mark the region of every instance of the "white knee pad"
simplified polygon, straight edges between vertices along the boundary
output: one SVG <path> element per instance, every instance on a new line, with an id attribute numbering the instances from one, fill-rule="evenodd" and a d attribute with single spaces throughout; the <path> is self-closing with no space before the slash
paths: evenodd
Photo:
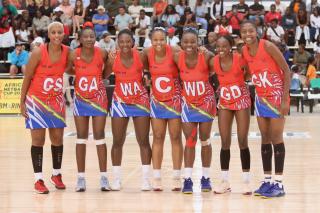
<path id="1" fill-rule="evenodd" d="M 76 144 L 86 144 L 87 143 L 87 139 L 77 139 L 76 142 Z"/>
<path id="2" fill-rule="evenodd" d="M 106 144 L 105 139 L 101 139 L 97 140 L 94 140 L 96 145 L 101 145 Z"/>
<path id="3" fill-rule="evenodd" d="M 207 146 L 211 145 L 211 143 L 210 139 L 209 139 L 205 141 L 201 141 L 201 146 Z"/>

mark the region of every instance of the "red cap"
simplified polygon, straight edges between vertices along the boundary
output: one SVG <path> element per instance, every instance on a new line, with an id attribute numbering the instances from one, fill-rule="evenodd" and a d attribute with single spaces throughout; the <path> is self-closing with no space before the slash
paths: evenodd
<path id="1" fill-rule="evenodd" d="M 89 27 L 89 28 L 93 29 L 94 27 L 93 23 L 91 22 L 86 22 L 83 24 L 83 28 Z"/>
<path id="2" fill-rule="evenodd" d="M 168 28 L 167 32 L 171 34 L 174 33 L 175 33 L 175 28 L 171 27 L 169 28 Z"/>

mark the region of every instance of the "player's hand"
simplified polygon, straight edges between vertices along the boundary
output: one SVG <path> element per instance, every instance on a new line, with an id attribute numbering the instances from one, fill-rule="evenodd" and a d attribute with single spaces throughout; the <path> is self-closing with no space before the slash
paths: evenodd
<path id="1" fill-rule="evenodd" d="M 26 109 L 26 105 L 24 102 L 20 104 L 20 111 L 22 116 L 26 118 L 28 118 L 28 114 Z"/>
<path id="2" fill-rule="evenodd" d="M 287 99 L 282 99 L 281 105 L 280 108 L 280 112 L 282 116 L 284 116 L 288 115 L 290 107 L 289 100 Z"/>
<path id="3" fill-rule="evenodd" d="M 108 58 L 110 58 L 110 59 L 114 60 L 119 50 L 117 49 L 115 50 L 109 51 Z"/>

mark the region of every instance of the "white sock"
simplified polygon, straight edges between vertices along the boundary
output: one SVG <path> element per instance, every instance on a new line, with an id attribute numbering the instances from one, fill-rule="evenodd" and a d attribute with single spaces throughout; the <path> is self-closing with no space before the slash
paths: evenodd
<path id="1" fill-rule="evenodd" d="M 209 178 L 210 174 L 209 176 L 210 172 L 210 167 L 202 167 L 202 171 L 203 175 L 205 178 Z"/>
<path id="2" fill-rule="evenodd" d="M 38 172 L 40 173 L 34 173 L 35 181 L 37 181 L 41 179 L 42 180 L 43 180 L 43 176 L 42 172 Z"/>
<path id="3" fill-rule="evenodd" d="M 278 183 L 279 187 L 282 187 L 283 183 L 282 185 L 283 177 L 283 175 L 275 175 L 275 182 Z"/>
<path id="4" fill-rule="evenodd" d="M 54 176 L 61 174 L 60 171 L 60 169 L 53 169 L 52 174 Z"/>
<path id="5" fill-rule="evenodd" d="M 154 169 L 153 172 L 153 178 L 158 179 L 162 178 L 161 177 L 161 170 L 159 169 Z"/>
<path id="6" fill-rule="evenodd" d="M 264 182 L 271 182 L 271 175 L 270 174 L 266 174 L 264 178 Z"/>
<path id="7" fill-rule="evenodd" d="M 81 178 L 85 178 L 85 173 L 83 172 L 78 172 L 78 177 Z"/>
<path id="8" fill-rule="evenodd" d="M 142 165 L 142 178 L 145 179 L 149 179 L 150 178 L 150 174 L 151 166 L 149 165 Z"/>
<path id="9" fill-rule="evenodd" d="M 112 167 L 113 171 L 113 175 L 114 179 L 119 180 L 121 180 L 121 166 L 114 166 Z"/>
<path id="10" fill-rule="evenodd" d="M 227 182 L 228 180 L 229 182 L 229 171 L 221 171 L 221 174 L 222 180 Z"/>
<path id="11" fill-rule="evenodd" d="M 100 176 L 103 177 L 107 177 L 107 172 L 100 172 Z"/>
<path id="12" fill-rule="evenodd" d="M 181 170 L 173 170 L 173 178 L 176 179 L 180 179 L 181 177 Z"/>
<path id="13" fill-rule="evenodd" d="M 184 168 L 184 178 L 187 179 L 192 177 L 192 170 L 194 169 L 190 168 Z"/>
<path id="14" fill-rule="evenodd" d="M 250 172 L 243 172 L 242 174 L 243 182 L 245 183 L 249 183 L 250 181 Z"/>

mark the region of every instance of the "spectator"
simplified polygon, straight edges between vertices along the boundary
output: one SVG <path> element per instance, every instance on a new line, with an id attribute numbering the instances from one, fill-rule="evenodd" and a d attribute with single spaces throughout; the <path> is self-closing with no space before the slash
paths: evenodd
<path id="1" fill-rule="evenodd" d="M 13 77 L 20 72 L 21 72 L 24 74 L 26 70 L 26 65 L 28 62 L 29 57 L 29 53 L 26 51 L 24 49 L 23 45 L 19 43 L 17 43 L 15 49 L 10 55 L 10 61 L 11 65 L 10 66 L 10 76 Z"/>
<path id="2" fill-rule="evenodd" d="M 132 27 L 133 22 L 132 17 L 128 14 L 127 14 L 124 6 L 120 6 L 122 7 L 119 7 L 119 13 L 115 18 L 114 24 L 116 31 L 120 31 L 127 28 L 131 29 Z"/>
<path id="3" fill-rule="evenodd" d="M 189 6 L 189 4 L 188 0 L 179 0 L 179 2 L 175 7 L 176 12 L 180 15 L 178 16 L 183 16 L 184 14 L 184 12 L 185 8 Z"/>
<path id="4" fill-rule="evenodd" d="M 49 17 L 42 15 L 41 11 L 39 10 L 36 11 L 36 15 L 33 19 L 33 33 L 34 35 L 38 35 L 42 37 L 45 37 L 47 34 L 48 25 L 50 24 L 50 20 Z"/>
<path id="5" fill-rule="evenodd" d="M 82 0 L 77 0 L 75 4 L 75 7 L 73 11 L 73 33 L 74 35 L 76 31 L 80 31 L 81 30 L 80 25 L 84 23 L 85 11 Z"/>
<path id="6" fill-rule="evenodd" d="M 30 4 L 28 5 L 26 9 L 28 10 L 31 20 L 32 19 L 36 16 L 36 12 L 38 9 L 38 7 L 35 0 L 31 0 Z"/>
<path id="7" fill-rule="evenodd" d="M 161 20 L 162 14 L 164 13 L 167 6 L 167 5 L 166 1 L 162 0 L 158 0 L 153 6 L 153 10 L 152 21 L 155 23 L 159 23 Z"/>
<path id="8" fill-rule="evenodd" d="M 276 44 L 284 42 L 284 33 L 285 33 L 282 27 L 278 25 L 278 19 L 274 19 L 271 21 L 271 25 L 268 27 L 267 32 L 267 39 Z"/>
<path id="9" fill-rule="evenodd" d="M 314 47 L 313 49 L 315 54 L 317 69 L 318 71 L 320 68 L 320 33 L 317 37 L 315 44 L 314 42 Z"/>
<path id="10" fill-rule="evenodd" d="M 46 16 L 50 18 L 52 18 L 53 13 L 53 9 L 50 5 L 50 4 L 49 0 L 43 0 L 43 4 L 40 8 L 41 13 Z"/>
<path id="11" fill-rule="evenodd" d="M 233 9 L 233 6 L 236 6 L 238 12 L 244 15 L 245 19 L 248 15 L 249 13 L 249 7 L 246 3 L 245 5 L 245 0 L 239 0 L 239 4 L 233 5 L 232 7 Z"/>
<path id="12" fill-rule="evenodd" d="M 169 29 L 168 27 L 167 34 L 167 44 L 171 46 L 178 46 L 180 41 L 178 37 L 176 36 L 175 35 L 175 28 L 171 27 Z"/>
<path id="13" fill-rule="evenodd" d="M 297 17 L 297 22 L 298 26 L 296 28 L 296 42 L 297 44 L 300 40 L 308 42 L 306 43 L 309 44 L 310 38 L 310 34 L 308 25 L 309 23 L 309 19 L 307 13 L 305 9 L 299 9 L 299 11 Z"/>
<path id="14" fill-rule="evenodd" d="M 266 39 L 266 28 L 264 24 L 263 25 L 263 20 L 259 17 L 257 16 L 255 20 L 255 22 L 257 29 L 257 33 L 258 37 L 262 39 Z"/>
<path id="15" fill-rule="evenodd" d="M 214 26 L 217 25 L 217 17 L 220 17 L 225 16 L 226 12 L 226 8 L 225 10 L 223 0 L 214 0 L 211 4 L 209 8 L 209 13 L 210 15 L 209 20 L 209 24 L 208 29 L 209 31 L 213 31 L 214 30 Z"/>
<path id="16" fill-rule="evenodd" d="M 203 0 L 196 0 L 195 8 L 194 11 L 196 18 L 196 22 L 201 24 L 201 28 L 207 30 L 208 28 L 208 20 L 207 22 L 206 17 L 208 10 L 205 3 L 203 3 Z"/>
<path id="17" fill-rule="evenodd" d="M 208 50 L 214 54 L 216 54 L 216 42 L 218 38 L 218 35 L 214 32 L 209 32 L 208 37 L 208 45 L 207 43 L 204 47 Z"/>
<path id="18" fill-rule="evenodd" d="M 221 36 L 225 35 L 232 34 L 232 27 L 233 26 L 229 25 L 228 20 L 224 15 L 221 19 L 221 20 L 220 24 L 217 24 L 214 31 L 217 35 Z"/>
<path id="19" fill-rule="evenodd" d="M 102 37 L 100 41 L 99 42 L 99 47 L 102 49 L 106 50 L 107 52 L 112 51 L 116 49 L 116 44 L 115 42 L 111 37 L 110 33 L 108 31 L 104 31 L 102 34 Z"/>
<path id="20" fill-rule="evenodd" d="M 288 46 L 292 46 L 295 45 L 295 36 L 296 22 L 296 18 L 295 14 L 292 14 L 289 7 L 287 7 L 285 14 L 282 18 L 282 27 L 284 28 L 285 32 L 285 40 Z"/>
<path id="21" fill-rule="evenodd" d="M 300 9 L 305 10 L 306 10 L 306 6 L 305 2 L 304 2 L 301 0 L 294 0 L 290 3 L 289 8 L 290 6 L 290 11 L 293 13 L 297 14 Z"/>
<path id="22" fill-rule="evenodd" d="M 276 19 L 278 19 L 278 23 L 281 23 L 282 17 L 281 18 L 281 13 L 276 11 L 276 6 L 275 4 L 271 4 L 270 9 L 270 11 L 266 14 L 264 19 L 267 26 L 268 24 L 268 27 L 271 23 L 271 20 Z"/>
<path id="23" fill-rule="evenodd" d="M 133 4 L 129 6 L 128 11 L 129 15 L 131 16 L 133 20 L 137 20 L 135 19 L 138 18 L 140 14 L 140 11 L 144 8 L 142 7 L 144 6 L 140 5 L 139 0 L 133 0 Z"/>
<path id="24" fill-rule="evenodd" d="M 299 67 L 295 65 L 294 64 L 291 68 L 292 73 L 290 87 L 290 93 L 291 93 L 295 94 L 300 93 L 301 87 L 301 82 L 299 72 Z"/>
<path id="25" fill-rule="evenodd" d="M 0 19 L 0 34 L 2 34 L 8 32 L 10 28 L 10 19 L 9 12 L 7 8 L 4 8 L 3 10 L 3 14 L 1 18 Z"/>
<path id="26" fill-rule="evenodd" d="M 104 0 L 108 2 L 110 3 L 105 4 L 106 9 L 110 18 L 110 24 L 113 24 L 114 21 L 116 16 L 118 15 L 119 9 L 120 7 L 124 7 L 125 9 L 125 4 L 121 2 L 118 0 L 112 0 L 109 2 L 109 0 Z"/>
<path id="27" fill-rule="evenodd" d="M 281 3 L 281 0 L 275 0 L 275 4 L 274 2 L 276 8 L 276 12 L 278 12 L 283 16 L 285 14 L 286 6 L 285 4 Z"/>
<path id="28" fill-rule="evenodd" d="M 306 7 L 306 9 L 308 13 L 312 13 L 313 9 L 317 7 L 320 7 L 320 4 L 316 1 L 318 0 L 311 0 L 310 2 Z"/>
<path id="29" fill-rule="evenodd" d="M 30 32 L 27 28 L 26 22 L 22 21 L 20 24 L 19 28 L 18 29 L 17 28 L 15 32 L 18 44 L 19 43 L 29 43 L 30 39 Z"/>
<path id="30" fill-rule="evenodd" d="M 101 5 L 99 5 L 97 9 L 97 11 L 98 13 L 94 15 L 92 19 L 92 23 L 94 24 L 94 28 L 97 38 L 101 38 L 100 37 L 104 31 L 107 31 L 108 29 L 109 16 L 106 14 L 105 13 L 105 8 Z"/>
<path id="31" fill-rule="evenodd" d="M 152 46 L 151 39 L 150 40 L 151 36 L 151 31 L 148 36 L 147 38 L 146 36 L 143 46 L 143 48 L 148 48 Z"/>
<path id="32" fill-rule="evenodd" d="M 310 82 L 311 80 L 316 78 L 317 76 L 317 71 L 315 65 L 316 65 L 316 61 L 314 57 L 315 56 L 311 56 L 308 58 L 308 62 L 306 68 L 307 71 L 306 76 L 306 86 L 310 87 Z"/>
<path id="33" fill-rule="evenodd" d="M 8 13 L 7 14 L 11 17 L 18 15 L 18 13 L 17 9 L 14 5 L 10 4 L 9 0 L 3 0 L 2 3 L 2 7 L 0 7 L 0 18 L 2 17 L 3 13 L 3 9 L 6 8 Z"/>
<path id="34" fill-rule="evenodd" d="M 23 10 L 21 16 L 22 14 L 20 22 L 23 21 L 25 21 L 27 24 L 28 29 L 30 27 L 32 27 L 32 23 L 33 19 L 31 19 L 29 15 L 29 11 L 25 10 Z"/>
<path id="35" fill-rule="evenodd" d="M 287 48 L 286 44 L 283 43 L 278 45 L 279 49 L 282 53 L 289 67 L 293 66 L 292 65 L 292 61 L 289 60 L 291 59 L 293 55 L 289 49 Z"/>
<path id="36" fill-rule="evenodd" d="M 311 55 L 308 51 L 305 50 L 305 42 L 301 41 L 298 42 L 299 47 L 297 51 L 295 51 L 293 59 L 293 64 L 298 65 L 300 69 L 304 74 L 306 70 L 306 66 L 308 62 L 308 60 Z"/>
<path id="37" fill-rule="evenodd" d="M 265 13 L 264 6 L 258 2 L 260 2 L 260 0 L 254 0 L 254 4 L 249 7 L 249 19 L 251 20 L 255 20 L 255 16 L 257 16 L 263 19 L 264 19 L 264 15 Z"/>
<path id="38" fill-rule="evenodd" d="M 161 21 L 164 27 L 168 28 L 173 27 L 177 27 L 178 23 L 179 22 L 180 18 L 176 11 L 174 6 L 170 4 L 169 4 L 166 9 L 162 16 Z"/>
<path id="39" fill-rule="evenodd" d="M 242 21 L 245 17 L 245 13 L 242 13 L 238 12 L 238 7 L 237 5 L 233 5 L 232 7 L 232 11 L 228 12 L 226 15 L 226 17 L 232 28 L 233 32 L 233 34 L 240 36 L 240 25 Z M 241 2 L 243 0 L 240 0 L 240 4 Z"/>
<path id="40" fill-rule="evenodd" d="M 63 24 L 68 26 L 70 29 L 72 25 L 72 20 L 73 8 L 70 4 L 69 0 L 62 0 L 62 2 L 59 6 L 60 9 L 62 10 L 63 14 L 61 17 L 62 22 Z"/>
<path id="41" fill-rule="evenodd" d="M 179 22 L 179 34 L 181 37 L 183 30 L 185 30 L 187 28 L 192 28 L 196 30 L 198 29 L 198 25 L 197 24 L 195 15 L 192 12 L 190 7 L 187 7 L 184 14 L 181 18 Z"/>
<path id="42" fill-rule="evenodd" d="M 320 23 L 319 8 L 317 7 L 313 9 L 313 13 L 310 16 L 310 35 L 311 41 L 315 41 L 315 37 L 316 39 L 319 34 L 320 28 Z"/>
<path id="43" fill-rule="evenodd" d="M 98 3 L 97 5 L 96 0 L 90 0 L 90 2 L 88 6 L 85 11 L 85 21 L 92 21 L 93 16 L 96 14 L 96 10 L 98 6 Z"/>
<path id="44" fill-rule="evenodd" d="M 139 38 L 139 41 L 141 36 L 147 37 L 149 33 L 150 21 L 150 17 L 146 16 L 145 11 L 146 10 L 141 10 L 140 13 L 139 17 L 136 18 L 135 23 L 136 30 L 135 31 L 135 36 Z"/>
<path id="45" fill-rule="evenodd" d="M 71 41 L 70 45 L 70 49 L 73 50 L 74 50 L 80 46 L 80 38 L 79 33 L 80 35 L 79 31 L 74 34 L 75 38 Z"/>

